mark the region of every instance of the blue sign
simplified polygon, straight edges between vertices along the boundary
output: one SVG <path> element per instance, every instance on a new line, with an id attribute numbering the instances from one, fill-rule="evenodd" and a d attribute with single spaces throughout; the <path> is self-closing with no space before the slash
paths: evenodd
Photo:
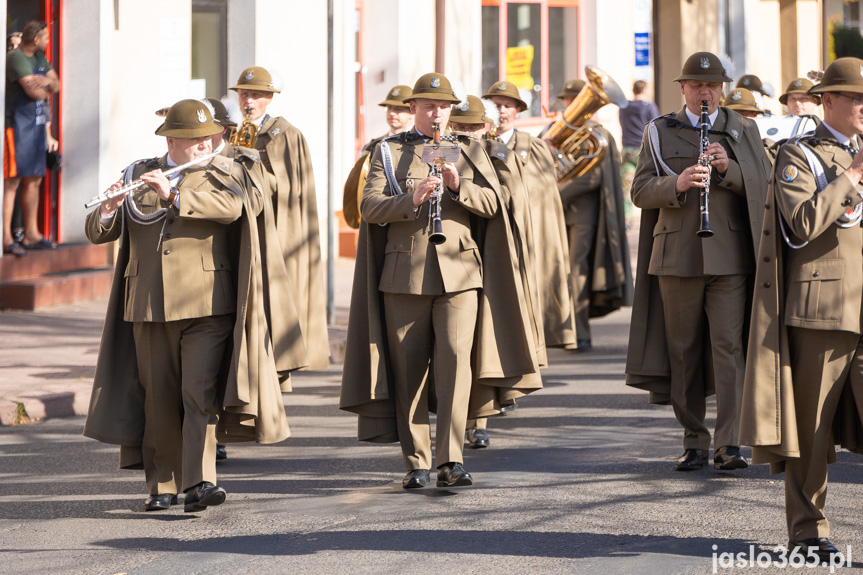
<path id="1" fill-rule="evenodd" d="M 635 66 L 650 66 L 650 33 L 646 32 L 638 32 L 634 34 L 635 60 Z"/>

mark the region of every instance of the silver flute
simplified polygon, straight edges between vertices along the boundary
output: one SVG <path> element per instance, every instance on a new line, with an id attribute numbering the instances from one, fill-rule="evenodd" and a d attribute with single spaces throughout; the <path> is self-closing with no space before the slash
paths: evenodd
<path id="1" fill-rule="evenodd" d="M 143 186 L 147 184 L 143 180 L 138 179 L 116 190 L 98 195 L 85 204 L 85 208 L 88 209 L 100 204 L 108 200 L 126 193 Z M 173 175 L 187 168 L 211 159 L 220 153 L 214 151 L 213 153 L 194 159 L 184 164 L 174 167 L 162 172 L 167 177 Z"/>

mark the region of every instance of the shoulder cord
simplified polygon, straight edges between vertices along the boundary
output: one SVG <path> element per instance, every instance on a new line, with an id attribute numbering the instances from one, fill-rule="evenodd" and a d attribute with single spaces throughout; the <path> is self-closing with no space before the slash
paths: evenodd
<path id="1" fill-rule="evenodd" d="M 397 182 L 393 167 L 390 149 L 387 142 L 385 140 L 380 143 L 383 159 L 385 174 L 391 189 L 391 196 L 404 194 Z"/>
<path id="2" fill-rule="evenodd" d="M 161 208 L 149 214 L 145 214 L 140 211 L 133 199 L 127 197 L 127 201 L 123 202 L 124 212 L 133 222 L 143 226 L 150 226 L 162 220 L 162 226 L 156 248 L 156 252 L 160 250 L 161 244 L 167 218 L 168 208 Z M 132 174 L 136 163 L 126 168 L 124 175 L 124 183 L 127 184 L 132 181 Z"/>
<path id="3" fill-rule="evenodd" d="M 660 151 L 660 146 L 658 130 L 656 127 L 656 120 L 649 122 L 648 132 L 654 164 L 657 175 L 660 175 L 660 167 L 667 176 L 678 176 L 662 159 Z"/>

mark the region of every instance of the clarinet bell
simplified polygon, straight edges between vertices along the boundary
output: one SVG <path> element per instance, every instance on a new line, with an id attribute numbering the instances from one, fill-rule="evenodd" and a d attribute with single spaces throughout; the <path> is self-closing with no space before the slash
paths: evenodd
<path id="1" fill-rule="evenodd" d="M 446 237 L 442 231 L 442 227 L 441 220 L 436 218 L 433 222 L 433 231 L 429 237 L 429 242 L 434 245 L 438 245 L 442 244 L 446 241 Z"/>

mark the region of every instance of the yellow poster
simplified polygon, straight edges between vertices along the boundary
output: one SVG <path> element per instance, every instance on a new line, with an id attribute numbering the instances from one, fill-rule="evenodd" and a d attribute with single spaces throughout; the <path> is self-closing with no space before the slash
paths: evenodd
<path id="1" fill-rule="evenodd" d="M 507 53 L 506 78 L 520 89 L 533 90 L 535 83 L 531 75 L 531 70 L 534 54 L 534 45 L 523 45 L 525 46 L 507 47 Z"/>

